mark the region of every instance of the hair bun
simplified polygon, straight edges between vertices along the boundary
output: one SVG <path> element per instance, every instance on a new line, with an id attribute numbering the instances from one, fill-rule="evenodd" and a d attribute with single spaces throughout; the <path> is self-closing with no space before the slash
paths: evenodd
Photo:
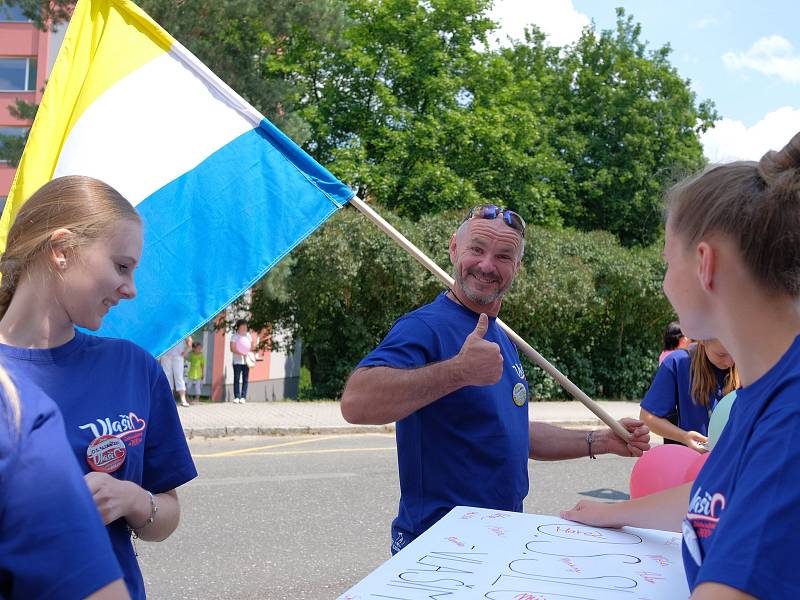
<path id="1" fill-rule="evenodd" d="M 800 131 L 779 151 L 769 150 L 760 160 L 758 164 L 758 173 L 770 187 L 785 182 L 792 191 L 800 191 Z"/>

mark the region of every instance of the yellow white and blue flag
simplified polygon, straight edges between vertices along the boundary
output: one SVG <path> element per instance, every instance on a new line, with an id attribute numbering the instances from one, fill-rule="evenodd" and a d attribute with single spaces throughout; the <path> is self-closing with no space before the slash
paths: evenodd
<path id="1" fill-rule="evenodd" d="M 58 176 L 81 174 L 101 179 L 121 192 L 138 210 L 145 224 L 143 257 L 137 272 L 138 297 L 117 307 L 107 317 L 99 334 L 130 339 L 157 355 L 214 316 L 268 271 L 271 267 L 354 195 L 351 191 L 278 130 L 133 3 L 126 0 L 79 0 L 44 94 L 0 223 L 0 251 L 4 250 L 10 223 L 26 199 L 43 184 Z"/>

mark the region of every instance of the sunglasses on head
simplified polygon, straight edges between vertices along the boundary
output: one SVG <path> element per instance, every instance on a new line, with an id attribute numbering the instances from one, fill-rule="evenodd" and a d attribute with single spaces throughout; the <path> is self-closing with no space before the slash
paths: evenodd
<path id="1" fill-rule="evenodd" d="M 480 205 L 471 209 L 464 221 L 475 218 L 493 220 L 499 217 L 510 227 L 520 232 L 523 238 L 526 226 L 525 222 L 521 216 L 515 212 L 505 208 L 501 208 L 495 205 Z"/>

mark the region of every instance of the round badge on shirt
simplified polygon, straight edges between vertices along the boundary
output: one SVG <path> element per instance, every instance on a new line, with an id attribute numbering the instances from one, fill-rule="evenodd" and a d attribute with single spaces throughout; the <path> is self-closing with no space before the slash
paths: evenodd
<path id="1" fill-rule="evenodd" d="M 514 386 L 512 395 L 514 403 L 519 407 L 521 407 L 525 404 L 527 397 L 527 391 L 524 384 L 518 383 Z"/>
<path id="2" fill-rule="evenodd" d="M 89 445 L 87 449 L 87 462 L 90 468 L 94 471 L 106 473 L 111 473 L 119 469 L 125 461 L 126 455 L 126 447 L 124 441 L 117 437 L 112 435 L 102 435 L 93 440 Z"/>

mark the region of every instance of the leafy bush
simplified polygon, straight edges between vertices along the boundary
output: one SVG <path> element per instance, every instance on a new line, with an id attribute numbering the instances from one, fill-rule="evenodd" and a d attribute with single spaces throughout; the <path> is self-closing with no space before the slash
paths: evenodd
<path id="1" fill-rule="evenodd" d="M 588 233 L 532 227 L 528 231 L 523 266 L 503 305 L 500 317 L 590 396 L 638 398 L 648 386 L 655 368 L 663 326 L 674 316 L 661 290 L 663 271 L 659 246 L 629 249 L 622 247 L 613 235 L 601 232 Z M 272 271 L 253 294 L 253 326 L 257 328 L 269 322 L 281 325 L 303 340 L 303 363 L 310 370 L 311 384 L 303 393 L 308 397 L 338 397 L 350 372 L 365 355 L 378 344 L 400 315 L 433 299 L 443 288 L 442 284 L 353 208 L 341 211 L 299 247 L 287 263 Z M 380 209 L 394 225 L 441 266 L 450 272 L 448 242 L 462 215 L 451 213 L 427 216 L 414 223 Z M 526 361 L 528 377 L 535 397 L 542 400 L 566 397 L 562 389 L 549 377 Z"/>

